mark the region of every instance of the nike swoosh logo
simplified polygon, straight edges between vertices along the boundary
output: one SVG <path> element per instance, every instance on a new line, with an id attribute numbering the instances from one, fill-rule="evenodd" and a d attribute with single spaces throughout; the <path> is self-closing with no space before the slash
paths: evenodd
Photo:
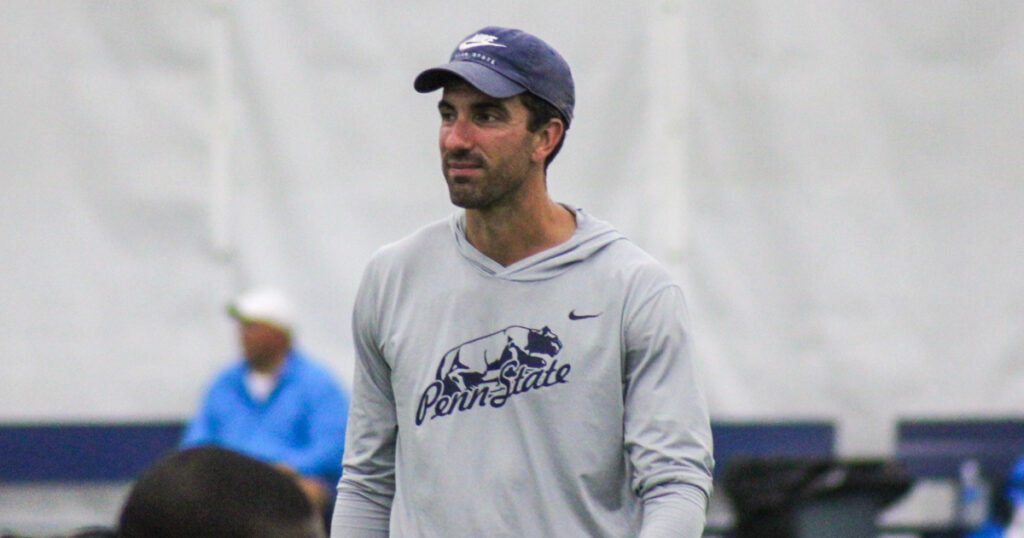
<path id="1" fill-rule="evenodd" d="M 601 315 L 601 313 L 595 314 L 585 314 L 579 315 L 575 313 L 575 310 L 571 310 L 568 316 L 570 320 L 579 320 L 591 318 L 595 318 Z"/>
<path id="2" fill-rule="evenodd" d="M 485 46 L 488 46 L 504 48 L 507 46 L 501 44 L 485 42 L 474 42 L 470 43 L 463 43 L 458 46 L 459 51 L 464 51 L 468 49 Z"/>

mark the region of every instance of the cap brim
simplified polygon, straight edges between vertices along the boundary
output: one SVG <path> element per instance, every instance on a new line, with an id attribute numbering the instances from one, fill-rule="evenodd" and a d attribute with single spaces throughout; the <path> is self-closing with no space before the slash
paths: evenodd
<path id="1" fill-rule="evenodd" d="M 240 321 L 244 321 L 244 318 L 235 304 L 229 304 L 226 308 L 228 315 L 233 318 Z"/>
<path id="2" fill-rule="evenodd" d="M 229 305 L 226 309 L 230 317 L 243 324 L 252 323 L 265 325 L 276 329 L 286 333 L 291 333 L 292 329 L 275 321 L 268 319 L 263 319 L 258 316 L 249 316 L 245 315 L 238 309 L 236 305 Z"/>
<path id="3" fill-rule="evenodd" d="M 248 323 L 261 322 L 260 320 L 254 317 L 243 314 L 241 310 L 239 309 L 237 304 L 231 304 L 227 306 L 226 310 L 229 316 L 238 322 L 243 323 Z"/>
<path id="4" fill-rule="evenodd" d="M 462 61 L 456 61 L 445 65 L 423 71 L 414 81 L 414 88 L 421 93 L 427 93 L 441 88 L 454 75 L 466 81 L 480 91 L 494 98 L 506 98 L 525 92 L 526 88 L 520 85 L 491 69 L 477 63 Z"/>

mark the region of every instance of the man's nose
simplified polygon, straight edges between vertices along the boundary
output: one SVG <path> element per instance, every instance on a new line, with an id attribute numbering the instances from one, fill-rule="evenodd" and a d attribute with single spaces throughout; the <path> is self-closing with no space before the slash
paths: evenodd
<path id="1" fill-rule="evenodd" d="M 442 127 L 441 138 L 442 149 L 449 150 L 462 149 L 466 149 L 472 146 L 472 136 L 471 131 L 472 127 L 469 122 L 460 118 Z"/>

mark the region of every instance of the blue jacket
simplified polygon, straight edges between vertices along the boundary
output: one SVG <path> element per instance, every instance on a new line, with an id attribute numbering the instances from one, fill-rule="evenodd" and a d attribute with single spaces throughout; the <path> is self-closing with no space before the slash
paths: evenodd
<path id="1" fill-rule="evenodd" d="M 266 402 L 258 402 L 249 397 L 244 381 L 247 367 L 243 360 L 223 371 L 211 385 L 198 412 L 188 425 L 182 439 L 181 448 L 205 445 L 218 445 L 270 463 L 285 463 L 302 475 L 321 479 L 332 488 L 336 485 L 341 473 L 349 398 L 326 370 L 295 349 L 288 354 L 276 386 Z"/>
<path id="2" fill-rule="evenodd" d="M 981 528 L 966 535 L 966 538 L 1002 538 L 1004 534 L 1002 526 L 995 522 L 990 521 Z"/>

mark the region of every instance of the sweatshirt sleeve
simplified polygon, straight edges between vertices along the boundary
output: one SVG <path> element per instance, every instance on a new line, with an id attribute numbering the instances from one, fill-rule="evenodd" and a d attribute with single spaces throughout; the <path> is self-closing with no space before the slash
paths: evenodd
<path id="1" fill-rule="evenodd" d="M 634 469 L 631 485 L 644 504 L 643 538 L 667 536 L 698 538 L 704 525 L 704 515 L 712 490 L 712 440 L 707 407 L 697 381 L 691 354 L 684 298 L 678 286 L 670 285 L 659 290 L 628 312 L 625 320 L 624 421 L 625 449 Z M 666 534 L 657 529 L 676 529 L 674 533 Z"/>
<path id="2" fill-rule="evenodd" d="M 331 536 L 342 536 L 346 538 L 389 538 L 389 511 L 373 501 L 348 488 L 339 488 L 332 519 L 332 525 Z"/>
<path id="3" fill-rule="evenodd" d="M 706 521 L 706 500 L 705 493 L 697 487 L 684 484 L 662 486 L 646 493 L 643 500 L 643 524 L 638 538 L 701 538 Z"/>
<path id="4" fill-rule="evenodd" d="M 377 331 L 378 299 L 374 289 L 371 266 L 367 271 L 357 295 L 353 317 L 353 333 L 356 350 L 356 361 L 353 384 L 353 396 L 350 406 L 342 474 L 339 484 L 331 535 L 361 537 L 387 536 L 390 511 L 395 491 L 395 446 L 398 430 L 395 403 L 391 382 L 391 368 L 380 352 L 376 337 Z"/>

